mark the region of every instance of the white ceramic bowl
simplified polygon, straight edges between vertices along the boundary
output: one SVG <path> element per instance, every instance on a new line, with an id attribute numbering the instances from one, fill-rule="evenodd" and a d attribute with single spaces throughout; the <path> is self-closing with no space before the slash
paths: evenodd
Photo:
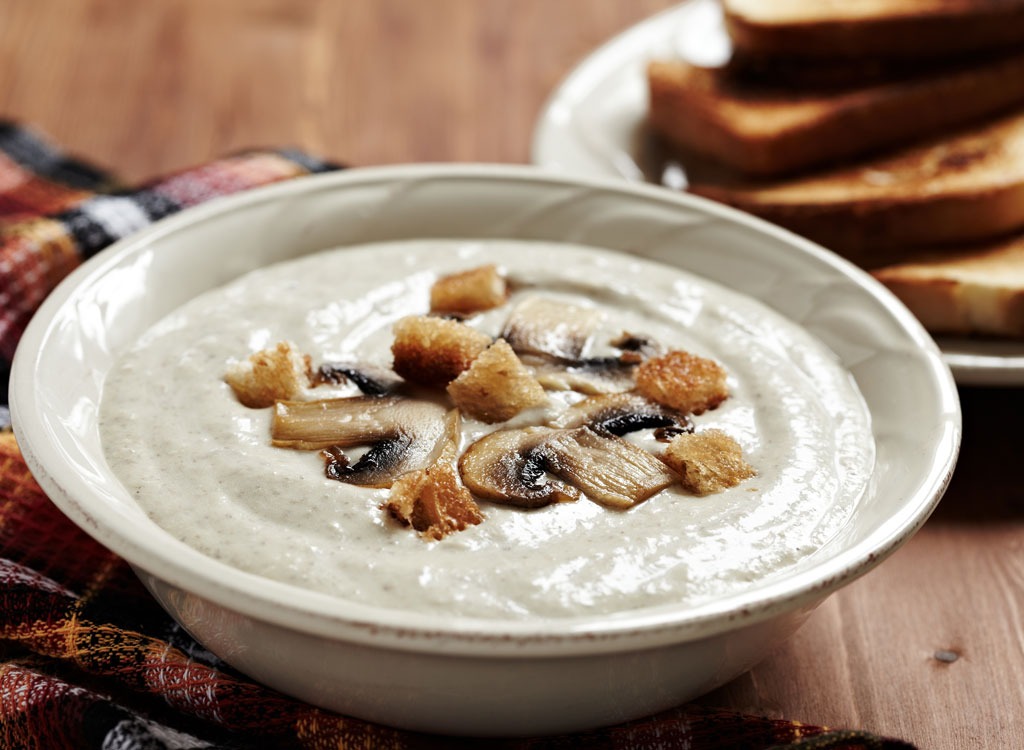
<path id="1" fill-rule="evenodd" d="M 941 496 L 954 465 L 960 438 L 960 407 L 951 377 L 931 339 L 898 302 L 865 274 L 807 241 L 727 208 L 657 188 L 571 179 L 521 167 L 415 166 L 359 170 L 296 180 L 218 201 L 182 213 L 115 245 L 77 270 L 46 300 L 22 340 L 13 368 L 12 408 L 16 434 L 35 477 L 63 511 L 96 539 L 128 560 L 160 603 L 205 646 L 257 680 L 312 703 L 365 719 L 424 731 L 478 735 L 541 734 L 612 724 L 677 705 L 744 672 L 793 632 L 828 594 L 875 566 L 917 531 Z M 258 266 L 327 248 L 370 241 L 425 237 L 518 238 L 576 242 L 633 253 L 687 269 L 753 296 L 800 323 L 830 346 L 853 375 L 870 409 L 877 452 L 877 466 L 866 494 L 843 533 L 816 554 L 814 566 L 691 609 L 670 605 L 612 616 L 513 622 L 449 619 L 375 609 L 246 574 L 195 552 L 153 524 L 111 473 L 101 451 L 96 415 L 105 377 L 116 357 L 154 322 L 190 298 Z"/>

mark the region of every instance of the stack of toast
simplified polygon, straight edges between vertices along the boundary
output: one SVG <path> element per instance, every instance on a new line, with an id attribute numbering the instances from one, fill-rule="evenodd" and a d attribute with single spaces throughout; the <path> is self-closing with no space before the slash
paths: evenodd
<path id="1" fill-rule="evenodd" d="M 648 67 L 651 127 L 686 167 L 689 190 L 751 212 L 823 244 L 868 269 L 899 296 L 932 332 L 1024 338 L 1024 0 L 720 0 L 734 51 L 728 65 L 705 69 L 680 60 L 654 61 Z"/>

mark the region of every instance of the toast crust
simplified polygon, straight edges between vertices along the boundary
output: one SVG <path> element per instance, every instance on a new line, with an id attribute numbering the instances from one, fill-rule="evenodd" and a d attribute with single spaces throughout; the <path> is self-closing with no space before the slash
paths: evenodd
<path id="1" fill-rule="evenodd" d="M 952 243 L 967 243 L 1005 235 L 1024 226 L 1024 111 L 955 135 L 852 166 L 767 185 L 748 182 L 695 183 L 690 186 L 692 192 L 729 204 L 786 227 L 871 268 L 913 253 L 915 247 Z"/>
<path id="2" fill-rule="evenodd" d="M 871 57 L 891 59 L 936 58 L 1013 46 L 1024 42 L 1024 2 L 1013 0 L 998 2 L 979 2 L 968 0 L 862 0 L 856 2 L 814 2 L 810 0 L 722 0 L 725 24 L 735 47 L 746 55 L 769 57 L 787 56 L 808 59 L 825 59 Z"/>
<path id="3" fill-rule="evenodd" d="M 737 85 L 723 68 L 701 68 L 682 61 L 655 61 L 649 64 L 647 72 L 650 102 L 648 118 L 651 128 L 672 145 L 709 156 L 747 175 L 776 176 L 862 155 L 948 130 L 1001 112 L 1024 100 L 1024 54 L 1019 53 L 970 67 L 949 69 L 942 73 L 832 92 L 823 91 L 798 93 L 763 87 Z"/>
<path id="4" fill-rule="evenodd" d="M 934 253 L 916 261 L 878 269 L 872 274 L 890 289 L 909 308 L 928 330 L 934 333 L 973 334 L 1018 338 L 1024 338 L 1024 234 L 1002 241 L 949 253 Z"/>

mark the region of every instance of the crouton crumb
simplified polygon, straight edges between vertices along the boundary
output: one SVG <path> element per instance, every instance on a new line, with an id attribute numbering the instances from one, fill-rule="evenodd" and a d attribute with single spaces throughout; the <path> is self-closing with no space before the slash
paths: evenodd
<path id="1" fill-rule="evenodd" d="M 424 537 L 439 540 L 451 533 L 479 523 L 484 519 L 479 507 L 468 490 L 462 485 L 453 462 L 444 457 L 429 467 L 407 473 L 394 482 L 389 499 L 382 507 L 395 519 L 405 526 L 410 526 Z"/>
<path id="2" fill-rule="evenodd" d="M 684 433 L 677 436 L 670 442 L 661 457 L 666 464 L 680 475 L 684 489 L 699 496 L 715 493 L 734 486 L 755 475 L 756 471 L 743 459 L 741 446 L 723 431 L 711 429 L 700 433 Z"/>
<path id="3" fill-rule="evenodd" d="M 432 387 L 443 387 L 468 368 L 474 359 L 491 344 L 491 337 L 458 321 L 426 316 L 412 316 L 398 321 L 394 327 L 394 340 L 391 347 L 395 372 L 408 381 Z"/>
<path id="4" fill-rule="evenodd" d="M 242 404 L 250 408 L 265 408 L 271 406 L 278 400 L 296 400 L 311 384 L 312 370 L 310 358 L 298 352 L 294 344 L 284 341 L 273 347 L 256 352 L 247 359 L 232 366 L 223 377 Z"/>
<path id="5" fill-rule="evenodd" d="M 506 280 L 500 273 L 495 265 L 487 265 L 441 277 L 431 287 L 430 303 L 432 312 L 465 315 L 495 308 L 506 302 L 508 293 Z"/>
<path id="6" fill-rule="evenodd" d="M 728 397 L 725 371 L 717 362 L 683 351 L 676 350 L 642 363 L 637 367 L 635 375 L 637 390 L 651 400 L 684 413 L 699 414 L 716 407 Z"/>
<path id="7" fill-rule="evenodd" d="M 499 339 L 475 359 L 470 366 L 448 385 L 447 391 L 455 404 L 467 415 L 488 423 L 500 422 L 510 419 L 525 409 L 546 403 L 547 397 L 543 388 L 526 366 L 521 362 L 506 341 Z"/>

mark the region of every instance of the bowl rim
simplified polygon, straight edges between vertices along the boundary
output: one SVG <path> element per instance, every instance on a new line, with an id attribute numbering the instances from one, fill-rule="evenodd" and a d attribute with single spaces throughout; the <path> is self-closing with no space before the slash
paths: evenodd
<path id="1" fill-rule="evenodd" d="M 151 576 L 221 606 L 279 626 L 313 635 L 414 651 L 428 647 L 452 655 L 524 656 L 579 655 L 620 650 L 625 646 L 642 648 L 709 637 L 798 609 L 812 609 L 831 592 L 882 562 L 922 526 L 948 486 L 957 458 L 961 436 L 961 414 L 955 383 L 933 340 L 901 303 L 873 278 L 840 257 L 785 230 L 731 208 L 695 196 L 616 180 L 582 179 L 527 166 L 476 164 L 418 164 L 359 168 L 298 178 L 210 201 L 182 211 L 116 243 L 81 265 L 49 295 L 28 325 L 15 355 L 11 376 L 11 410 L 15 433 L 30 470 L 55 504 L 84 531 L 129 562 L 144 580 Z M 863 540 L 832 555 L 814 567 L 758 587 L 753 594 L 735 594 L 692 607 L 665 605 L 613 614 L 515 621 L 460 617 L 445 618 L 368 606 L 246 573 L 201 554 L 155 526 L 160 544 L 147 544 L 136 529 L 85 489 L 69 489 L 54 477 L 60 463 L 51 430 L 41 419 L 32 378 L 55 317 L 76 293 L 133 254 L 145 251 L 155 242 L 188 226 L 211 221 L 254 204 L 271 203 L 310 192 L 363 184 L 447 179 L 476 179 L 586 188 L 667 204 L 675 204 L 780 240 L 856 283 L 885 308 L 922 355 L 941 398 L 944 418 L 927 471 L 900 509 Z"/>

